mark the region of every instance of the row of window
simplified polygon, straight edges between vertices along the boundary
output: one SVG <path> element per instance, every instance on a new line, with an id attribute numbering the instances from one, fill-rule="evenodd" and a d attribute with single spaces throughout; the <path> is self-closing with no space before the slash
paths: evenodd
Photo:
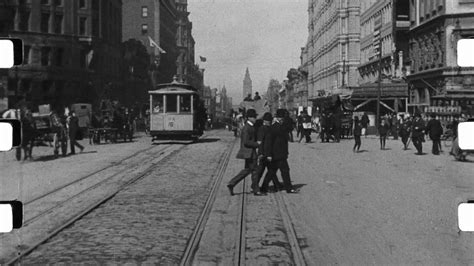
<path id="1" fill-rule="evenodd" d="M 42 12 L 40 19 L 40 31 L 45 33 L 49 33 L 64 34 L 64 14 L 58 13 L 52 15 L 48 12 Z M 16 28 L 20 31 L 31 31 L 31 24 L 30 20 L 31 16 L 31 12 L 28 10 L 19 10 L 17 13 L 17 26 Z M 86 35 L 87 23 L 87 17 L 79 17 L 78 31 L 79 35 Z"/>
<path id="2" fill-rule="evenodd" d="M 41 4 L 44 5 L 50 5 L 52 1 L 54 5 L 58 6 L 62 6 L 63 2 L 63 0 L 45 0 L 41 0 Z M 87 1 L 85 0 L 79 0 L 79 8 L 87 8 Z M 20 0 L 20 3 L 24 2 L 25 3 L 32 1 L 30 0 Z M 96 1 L 98 0 L 94 0 Z"/>
<path id="3" fill-rule="evenodd" d="M 58 66 L 62 66 L 63 64 L 64 52 L 64 48 L 54 48 L 49 47 L 33 48 L 31 46 L 25 45 L 24 48 L 24 58 L 23 63 L 24 65 L 31 64 L 35 64 L 32 59 L 35 58 L 36 53 L 40 53 L 40 64 L 43 66 L 52 66 L 50 65 Z"/>
<path id="4" fill-rule="evenodd" d="M 178 105 L 179 107 L 179 113 L 191 113 L 191 95 L 178 95 L 170 94 L 168 95 L 152 95 L 152 107 L 153 113 L 164 113 L 162 112 L 170 113 L 174 113 L 178 112 Z M 164 110 L 164 102 L 166 102 L 166 107 Z"/>
<path id="5" fill-rule="evenodd" d="M 376 27 L 375 22 L 380 23 L 380 26 L 384 26 L 383 25 L 392 21 L 392 7 L 391 3 L 386 4 L 382 9 L 375 13 L 367 20 L 363 22 L 362 21 L 361 30 L 361 38 L 363 38 L 373 33 Z"/>

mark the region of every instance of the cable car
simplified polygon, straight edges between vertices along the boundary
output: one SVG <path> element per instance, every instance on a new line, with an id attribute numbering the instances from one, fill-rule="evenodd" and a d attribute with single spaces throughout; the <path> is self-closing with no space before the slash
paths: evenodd
<path id="1" fill-rule="evenodd" d="M 205 124 L 206 115 L 199 97 L 197 90 L 190 85 L 177 82 L 176 77 L 172 83 L 162 84 L 157 85 L 157 90 L 149 91 L 150 103 L 150 134 L 152 137 L 152 141 L 157 140 L 197 140 L 203 133 L 203 120 Z"/>

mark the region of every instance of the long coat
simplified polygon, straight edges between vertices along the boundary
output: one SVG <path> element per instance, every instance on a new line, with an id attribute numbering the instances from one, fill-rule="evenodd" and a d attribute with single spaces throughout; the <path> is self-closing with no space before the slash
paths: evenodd
<path id="1" fill-rule="evenodd" d="M 71 116 L 70 118 L 69 116 L 69 122 L 68 120 L 69 128 L 69 134 L 70 138 L 75 138 L 79 129 L 79 121 L 77 117 L 75 117 Z"/>
<path id="2" fill-rule="evenodd" d="M 241 136 L 241 146 L 238 152 L 236 157 L 240 159 L 257 159 L 256 148 L 258 148 L 258 144 L 256 141 L 256 135 L 255 128 L 247 123 L 246 122 L 243 128 L 242 127 Z"/>
<path id="3" fill-rule="evenodd" d="M 425 129 L 426 131 L 426 133 L 428 133 L 431 139 L 436 140 L 440 139 L 440 138 L 443 133 L 443 129 L 441 124 L 440 121 L 439 121 L 435 119 L 431 119 L 427 124 Z"/>
<path id="4" fill-rule="evenodd" d="M 270 141 L 266 141 L 264 145 L 265 145 L 264 150 L 264 157 L 272 157 L 272 160 L 280 160 L 287 159 L 289 154 L 288 149 L 288 136 L 287 132 L 282 124 L 275 122 L 270 128 L 268 135 Z"/>
<path id="5" fill-rule="evenodd" d="M 422 119 L 421 119 L 417 121 L 414 120 L 412 123 L 412 138 L 414 138 L 423 137 L 424 123 Z"/>

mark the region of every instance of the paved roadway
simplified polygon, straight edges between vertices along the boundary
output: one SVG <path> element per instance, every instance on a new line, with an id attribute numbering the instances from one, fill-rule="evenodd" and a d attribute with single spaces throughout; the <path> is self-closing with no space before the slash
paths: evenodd
<path id="1" fill-rule="evenodd" d="M 352 140 L 346 140 L 339 143 L 293 143 L 290 147 L 290 168 L 294 184 L 302 185 L 301 194 L 296 197 L 288 197 L 293 213 L 293 218 L 298 236 L 305 245 L 304 254 L 310 265 L 344 264 L 361 265 L 413 264 L 434 265 L 474 264 L 474 235 L 469 233 L 458 233 L 457 222 L 457 204 L 462 201 L 474 197 L 474 162 L 458 162 L 446 154 L 438 156 L 430 154 L 416 156 L 413 145 L 409 151 L 403 151 L 401 141 L 390 140 L 386 143 L 388 150 L 380 150 L 378 140 L 374 138 L 362 138 L 362 153 L 352 153 Z M 431 142 L 425 142 L 424 147 L 425 152 L 431 151 Z"/>
<path id="2" fill-rule="evenodd" d="M 474 264 L 474 235 L 457 232 L 457 204 L 468 198 L 474 198 L 474 162 L 457 162 L 445 154 L 438 156 L 430 155 L 416 156 L 414 149 L 403 151 L 400 141 L 388 140 L 386 150 L 380 150 L 376 138 L 362 138 L 362 153 L 352 153 L 353 140 L 344 140 L 340 143 L 291 143 L 289 160 L 293 183 L 301 187 L 301 193 L 296 195 L 283 194 L 289 204 L 295 229 L 308 265 L 344 264 L 359 265 L 403 264 L 444 265 Z M 68 263 L 73 262 L 107 263 L 122 262 L 177 263 L 207 195 L 212 174 L 228 142 L 233 138 L 229 131 L 211 131 L 221 140 L 188 146 L 181 156 L 181 161 L 169 162 L 149 177 L 137 183 L 54 238 L 23 261 L 25 265 L 58 262 Z M 249 197 L 247 238 L 248 260 L 254 263 L 288 263 L 291 257 L 273 197 Z M 196 256 L 206 262 L 229 261 L 234 243 L 229 239 L 230 233 L 235 237 L 232 217 L 238 204 L 238 196 L 229 197 L 225 184 L 241 167 L 244 161 L 231 159 L 227 171 L 203 238 L 204 242 L 219 244 L 216 248 L 200 248 Z M 429 151 L 431 143 L 426 142 L 425 151 Z M 81 160 L 96 154 L 83 154 Z"/>

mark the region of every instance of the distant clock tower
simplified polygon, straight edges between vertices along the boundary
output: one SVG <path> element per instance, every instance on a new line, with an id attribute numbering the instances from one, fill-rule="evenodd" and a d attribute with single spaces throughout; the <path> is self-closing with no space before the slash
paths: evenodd
<path id="1" fill-rule="evenodd" d="M 246 70 L 245 76 L 243 82 L 243 99 L 245 99 L 246 98 L 248 94 L 252 95 L 252 79 L 251 81 L 250 76 L 248 68 Z"/>

